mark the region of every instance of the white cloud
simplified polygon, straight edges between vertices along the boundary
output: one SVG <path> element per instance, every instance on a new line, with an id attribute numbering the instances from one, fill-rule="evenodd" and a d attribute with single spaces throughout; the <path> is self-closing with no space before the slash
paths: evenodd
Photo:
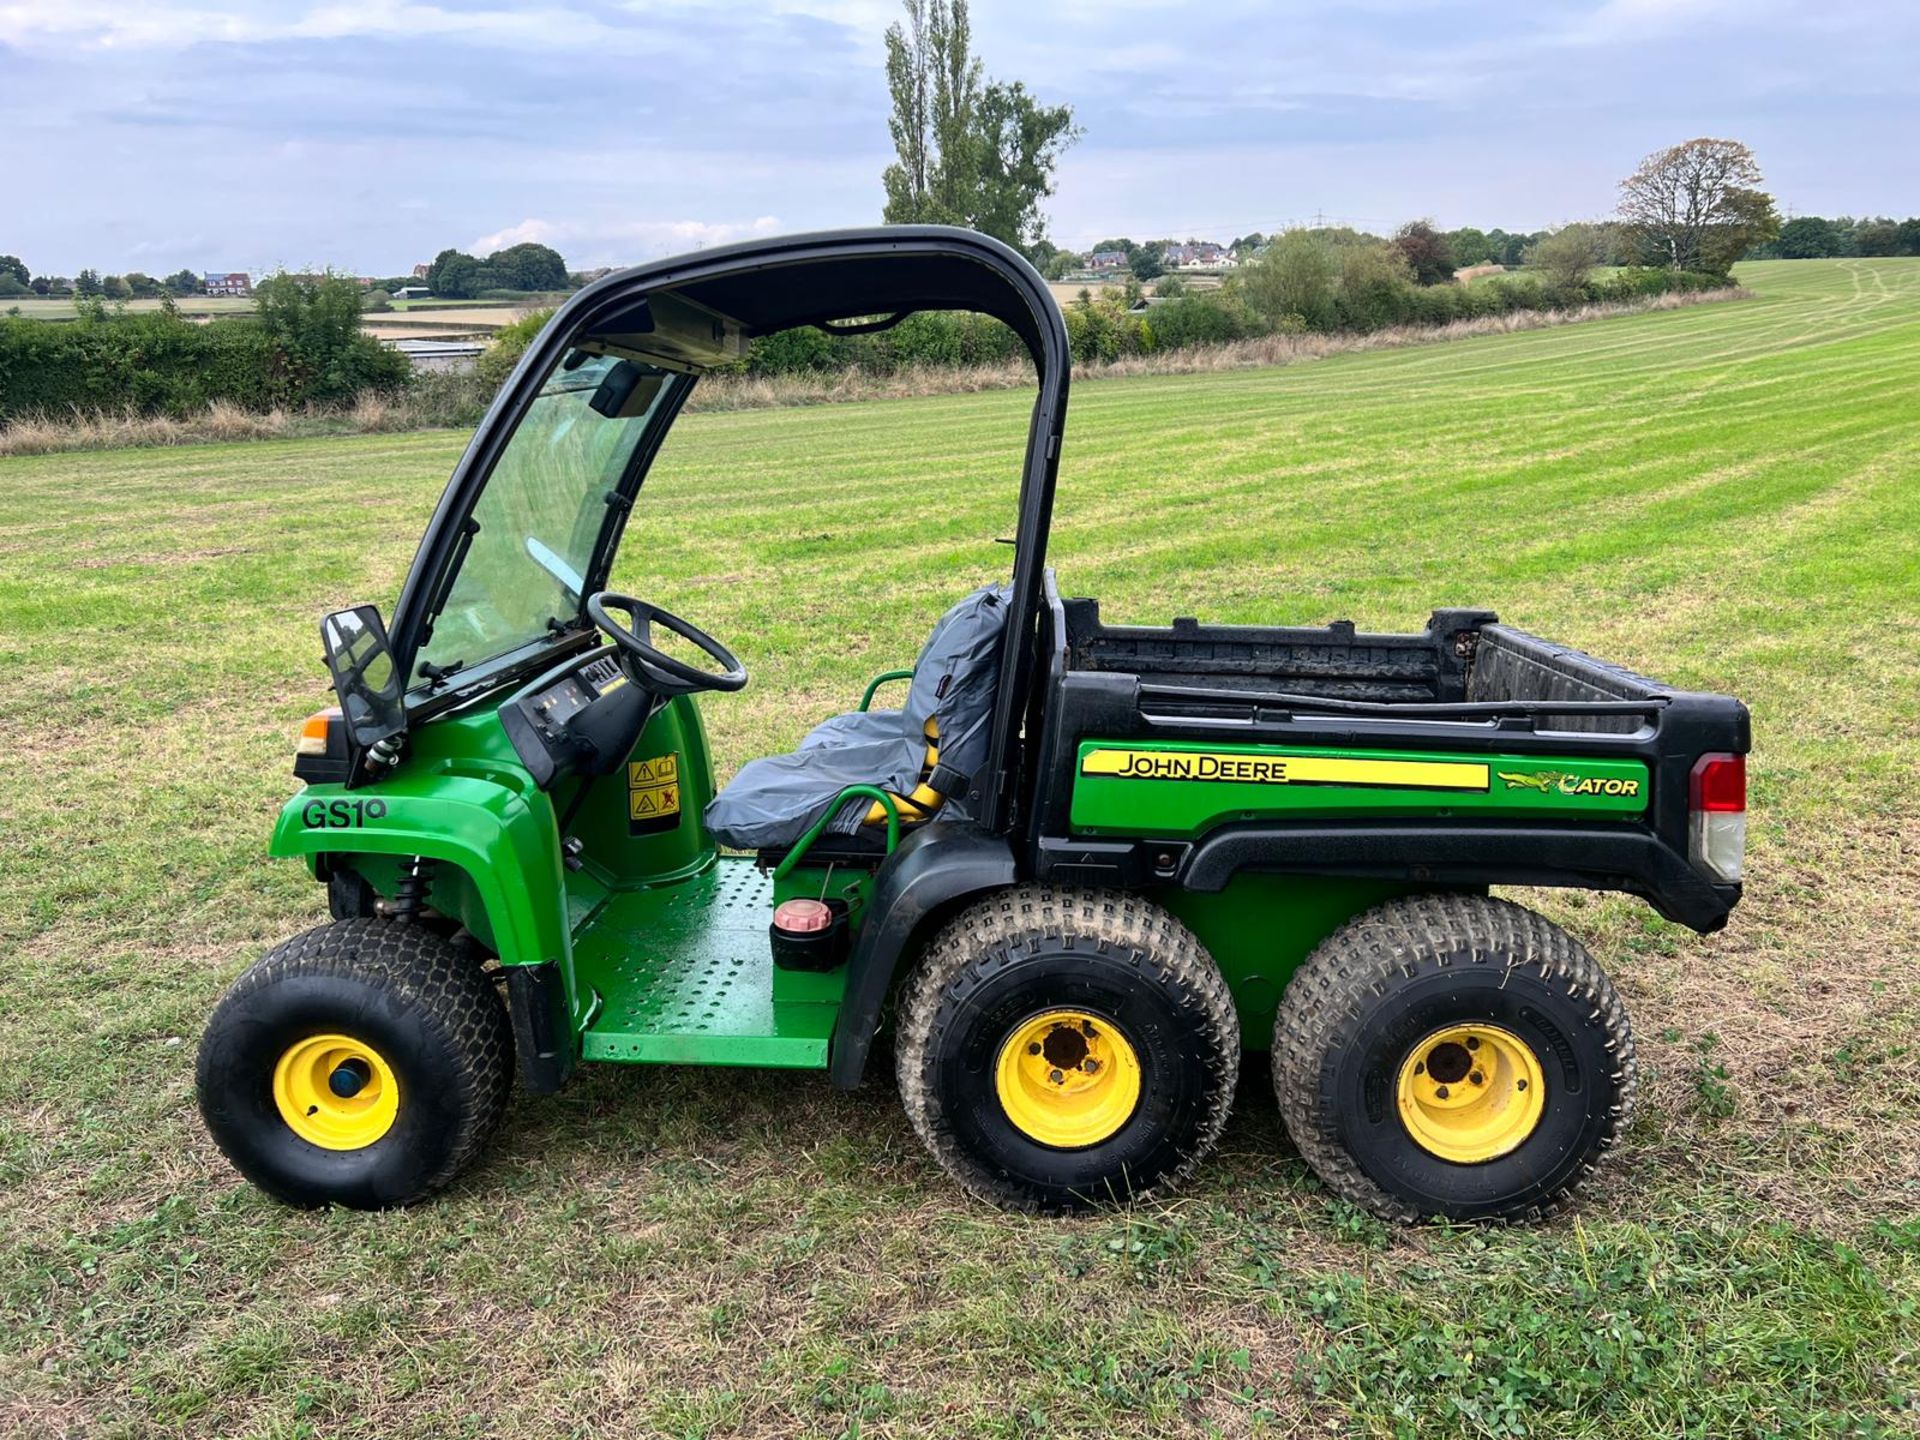
<path id="1" fill-rule="evenodd" d="M 778 232 L 782 227 L 776 216 L 762 216 L 744 221 L 593 219 L 556 220 L 529 218 L 474 240 L 469 249 L 480 256 L 521 243 L 540 243 L 561 251 L 575 266 L 700 248 Z"/>

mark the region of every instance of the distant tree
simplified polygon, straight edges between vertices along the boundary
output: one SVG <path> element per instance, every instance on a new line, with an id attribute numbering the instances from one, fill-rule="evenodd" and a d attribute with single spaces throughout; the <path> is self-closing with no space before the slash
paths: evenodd
<path id="1" fill-rule="evenodd" d="M 0 274 L 12 274 L 23 287 L 30 286 L 32 277 L 29 269 L 18 257 L 11 255 L 0 255 Z"/>
<path id="2" fill-rule="evenodd" d="M 1842 245 L 1833 222 L 1820 217 L 1801 216 L 1787 222 L 1781 227 L 1773 249 L 1781 258 L 1792 259 L 1833 257 L 1842 253 Z"/>
<path id="3" fill-rule="evenodd" d="M 567 267 L 558 252 L 542 244 L 528 242 L 495 252 L 487 257 L 483 267 L 490 272 L 495 287 L 532 292 L 562 290 L 568 288 Z"/>
<path id="4" fill-rule="evenodd" d="M 161 282 L 143 272 L 133 271 L 127 273 L 124 279 L 131 296 L 137 299 L 158 297 L 162 292 Z"/>
<path id="5" fill-rule="evenodd" d="M 1474 227 L 1463 227 L 1444 234 L 1456 265 L 1463 268 L 1493 263 L 1492 254 L 1487 234 Z"/>
<path id="6" fill-rule="evenodd" d="M 130 285 L 124 277 L 116 275 L 101 277 L 100 292 L 106 299 L 121 300 L 131 298 L 132 293 Z"/>
<path id="7" fill-rule="evenodd" d="M 1750 149 L 1737 141 L 1703 137 L 1649 155 L 1620 185 L 1619 215 L 1651 258 L 1675 270 L 1709 270 L 1721 274 L 1766 233 L 1773 213 L 1771 198 L 1757 188 L 1764 178 Z"/>
<path id="8" fill-rule="evenodd" d="M 1125 237 L 1101 240 L 1091 248 L 1091 253 L 1112 252 L 1117 251 L 1131 257 L 1140 247 L 1137 242 Z"/>
<path id="9" fill-rule="evenodd" d="M 1525 264 L 1539 272 L 1549 289 L 1565 295 L 1583 288 L 1604 256 L 1604 238 L 1597 226 L 1575 222 L 1545 235 L 1525 251 Z"/>
<path id="10" fill-rule="evenodd" d="M 90 268 L 81 270 L 75 278 L 73 287 L 76 293 L 84 297 L 96 296 L 102 293 L 102 283 L 98 272 Z"/>
<path id="11" fill-rule="evenodd" d="M 1920 256 L 1920 218 L 1908 218 L 1900 222 L 1896 227 L 1898 238 L 1898 254 L 1909 256 Z"/>
<path id="12" fill-rule="evenodd" d="M 1415 220 L 1402 225 L 1395 234 L 1391 247 L 1406 264 L 1418 284 L 1428 286 L 1450 281 L 1457 265 L 1447 239 L 1426 220 Z"/>
<path id="13" fill-rule="evenodd" d="M 362 312 L 373 313 L 383 313 L 392 311 L 392 295 L 384 289 L 375 288 L 366 292 L 361 299 Z"/>
<path id="14" fill-rule="evenodd" d="M 1895 256 L 1901 253 L 1899 228 L 1893 220 L 1882 217 L 1862 221 L 1855 227 L 1853 252 L 1864 257 L 1880 257 Z"/>
<path id="15" fill-rule="evenodd" d="M 1044 264 L 1039 267 L 1046 278 L 1050 280 L 1062 279 L 1068 274 L 1084 266 L 1084 257 L 1073 252 L 1060 250 L 1053 253 Z"/>
<path id="16" fill-rule="evenodd" d="M 1406 317 L 1414 278 L 1406 260 L 1396 248 L 1386 242 L 1369 245 L 1345 245 L 1337 251 L 1341 267 L 1339 305 L 1345 323 L 1356 329 L 1370 329 L 1394 323 Z"/>
<path id="17" fill-rule="evenodd" d="M 897 157 L 883 172 L 886 223 L 950 223 L 979 229 L 1025 251 L 1045 235 L 1039 203 L 1053 192 L 1053 175 L 1060 153 L 1077 138 L 1069 106 L 1043 106 L 1018 82 L 986 81 L 981 60 L 972 52 L 968 0 L 903 0 L 907 21 L 889 26 L 885 36 L 887 81 L 891 99 L 889 126 Z"/>
<path id="18" fill-rule="evenodd" d="M 1154 280 L 1165 273 L 1164 250 L 1161 246 L 1142 246 L 1135 250 L 1129 261 L 1129 268 L 1134 278 L 1142 282 Z"/>
<path id="19" fill-rule="evenodd" d="M 1313 230 L 1292 230 L 1273 239 L 1259 259 L 1236 270 L 1235 281 L 1249 308 L 1271 325 L 1279 325 L 1291 315 L 1314 329 L 1330 327 L 1335 317 L 1335 291 L 1340 272 L 1340 252 Z"/>
<path id="20" fill-rule="evenodd" d="M 182 269 L 166 277 L 163 283 L 168 291 L 177 296 L 186 296 L 198 293 L 204 287 L 200 277 L 190 270 Z"/>
<path id="21" fill-rule="evenodd" d="M 470 254 L 449 248 L 440 252 L 430 266 L 426 283 L 436 297 L 460 299 L 473 298 L 483 287 L 484 278 L 482 261 Z"/>
<path id="22" fill-rule="evenodd" d="M 1229 251 L 1237 256 L 1243 256 L 1258 249 L 1267 242 L 1267 237 L 1262 233 L 1257 231 L 1234 239 L 1227 247 Z"/>
<path id="23" fill-rule="evenodd" d="M 1163 299 L 1177 298 L 1189 293 L 1189 281 L 1177 272 L 1168 272 L 1155 281 L 1154 294 Z"/>
<path id="24" fill-rule="evenodd" d="M 12 298 L 32 294 L 30 283 L 23 283 L 14 271 L 8 268 L 0 267 L 0 298 Z"/>

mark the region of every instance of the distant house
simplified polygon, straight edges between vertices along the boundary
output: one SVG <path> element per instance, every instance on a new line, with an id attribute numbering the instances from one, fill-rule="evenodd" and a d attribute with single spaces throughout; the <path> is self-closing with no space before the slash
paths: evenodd
<path id="1" fill-rule="evenodd" d="M 1235 262 L 1224 247 L 1209 241 L 1167 246 L 1163 254 L 1163 265 L 1169 269 L 1220 269 L 1231 265 Z"/>
<path id="2" fill-rule="evenodd" d="M 252 295 L 252 285 L 249 274 L 242 272 L 220 273 L 208 272 L 203 275 L 205 293 L 210 296 L 237 298 L 246 298 Z"/>
<path id="3" fill-rule="evenodd" d="M 429 276 L 431 268 L 430 264 L 416 264 L 412 269 L 411 273 L 413 278 L 425 281 Z"/>
<path id="4" fill-rule="evenodd" d="M 1124 251 L 1112 250 L 1095 252 L 1089 258 L 1089 268 L 1095 270 L 1112 270 L 1128 268 L 1128 257 Z"/>

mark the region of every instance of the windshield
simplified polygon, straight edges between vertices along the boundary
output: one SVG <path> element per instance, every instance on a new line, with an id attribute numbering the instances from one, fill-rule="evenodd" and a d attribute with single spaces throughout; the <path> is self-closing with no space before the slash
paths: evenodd
<path id="1" fill-rule="evenodd" d="M 454 580 L 418 659 L 442 670 L 479 663 L 547 635 L 552 620 L 568 621 L 580 614 L 583 581 L 608 512 L 606 498 L 623 476 L 654 414 L 684 378 L 639 362 L 572 350 L 557 366 L 517 425 L 473 509 L 464 554 L 456 551 Z"/>

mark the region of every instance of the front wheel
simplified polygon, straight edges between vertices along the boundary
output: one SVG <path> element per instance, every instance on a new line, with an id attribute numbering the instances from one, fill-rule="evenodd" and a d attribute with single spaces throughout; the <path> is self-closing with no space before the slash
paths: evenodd
<path id="1" fill-rule="evenodd" d="M 234 982 L 210 1019 L 198 1050 L 197 1087 L 201 1113 L 214 1140 L 241 1173 L 269 1194 L 294 1205 L 376 1209 L 412 1203 L 445 1186 L 474 1158 L 503 1115 L 510 1091 L 512 1048 L 509 1023 L 500 996 L 478 967 L 443 938 L 416 925 L 376 919 L 350 919 L 319 927 L 277 946 Z"/>
<path id="2" fill-rule="evenodd" d="M 1359 915 L 1323 942 L 1293 976 L 1282 998 L 1271 1056 L 1281 1116 L 1303 1157 L 1333 1193 L 1389 1219 L 1534 1219 L 1552 1212 L 1615 1142 L 1629 1115 L 1635 1071 L 1634 1046 L 1624 1009 L 1609 980 L 1578 942 L 1544 918 L 1517 905 L 1480 896 L 1420 895 L 1393 901 Z"/>
<path id="3" fill-rule="evenodd" d="M 1239 1027 L 1230 994 L 1214 963 L 1188 929 L 1164 910 L 1132 896 L 1027 886 L 980 903 L 955 919 L 931 945 L 906 991 L 897 1038 L 898 1085 L 910 1120 L 937 1160 L 972 1193 L 1009 1208 L 1050 1213 L 1142 1197 L 1184 1180 L 1216 1143 L 1230 1107 L 1239 1059 Z"/>

